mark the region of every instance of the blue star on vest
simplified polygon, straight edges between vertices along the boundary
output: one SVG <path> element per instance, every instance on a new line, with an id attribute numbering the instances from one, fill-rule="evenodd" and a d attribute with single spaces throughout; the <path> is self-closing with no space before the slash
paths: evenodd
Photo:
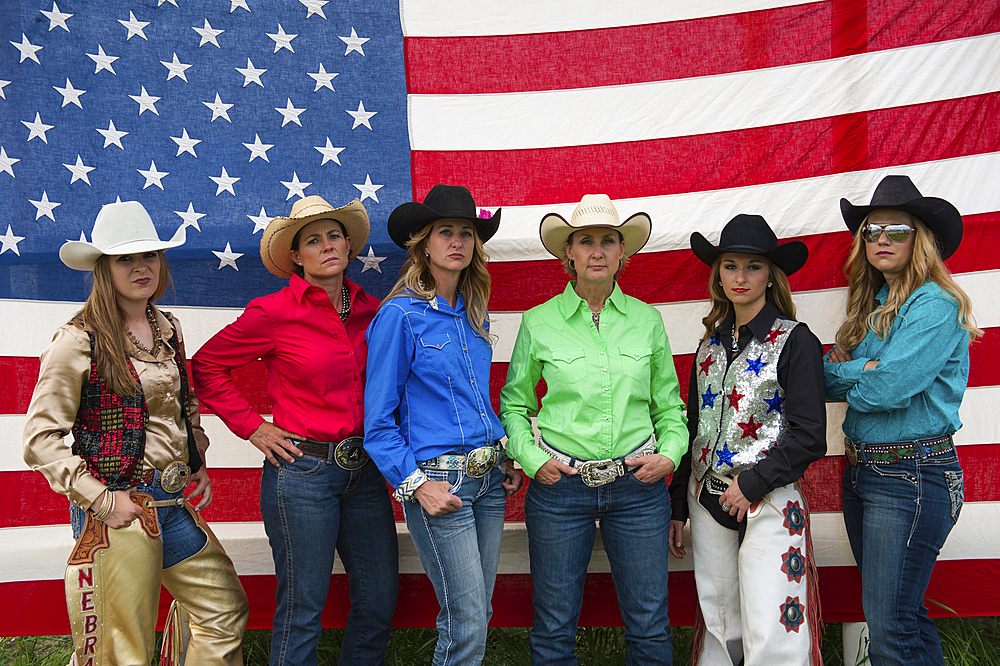
<path id="1" fill-rule="evenodd" d="M 701 395 L 702 401 L 701 409 L 703 409 L 707 407 L 714 408 L 714 400 L 722 392 L 711 393 L 711 385 L 709 384 L 705 393 Z"/>
<path id="2" fill-rule="evenodd" d="M 720 344 L 717 335 L 713 334 L 710 339 L 709 344 L 711 346 Z"/>
<path id="3" fill-rule="evenodd" d="M 730 451 L 728 448 L 728 444 L 726 441 L 722 450 L 716 453 L 718 459 L 715 466 L 720 467 L 724 463 L 731 467 L 733 466 L 732 461 L 736 453 L 735 451 Z"/>
<path id="4" fill-rule="evenodd" d="M 773 411 L 779 413 L 783 413 L 781 408 L 784 398 L 779 395 L 779 391 L 775 390 L 773 398 L 765 398 L 763 401 L 769 405 L 768 409 L 765 415 L 769 414 Z"/>
<path id="5" fill-rule="evenodd" d="M 748 366 L 743 372 L 748 372 L 753 371 L 757 377 L 758 376 L 762 368 L 769 363 L 763 361 L 762 358 L 763 354 L 761 354 L 755 359 L 746 359 Z"/>

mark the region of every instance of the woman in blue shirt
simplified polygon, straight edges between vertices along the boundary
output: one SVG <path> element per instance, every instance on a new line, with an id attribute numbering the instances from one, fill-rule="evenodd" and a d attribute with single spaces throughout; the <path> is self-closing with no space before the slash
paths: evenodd
<path id="1" fill-rule="evenodd" d="M 491 285 L 483 245 L 498 229 L 500 212 L 480 219 L 472 196 L 465 187 L 435 185 L 422 203 L 405 203 L 393 210 L 387 224 L 391 239 L 410 253 L 400 277 L 368 329 L 369 361 L 365 398 L 365 448 L 395 490 L 394 497 L 402 503 L 408 528 L 424 568 L 433 585 L 441 608 L 437 621 L 439 633 L 433 664 L 439 666 L 479 664 L 483 658 L 504 520 L 506 494 L 514 494 L 523 481 L 499 443 L 505 433 L 488 399 L 492 348 L 487 307 Z"/>
<path id="2" fill-rule="evenodd" d="M 983 333 L 974 324 L 969 296 L 958 286 L 942 262 L 956 251 L 962 238 L 962 218 L 954 206 L 943 199 L 923 197 L 907 176 L 887 176 L 878 184 L 869 206 L 855 206 L 842 198 L 841 213 L 854 238 L 847 266 L 849 285 L 847 317 L 824 364 L 827 399 L 849 403 L 844 426 L 846 455 L 849 462 L 843 477 L 844 519 L 854 555 L 862 575 L 863 606 L 870 633 L 869 655 L 873 666 L 944 664 L 940 641 L 923 601 L 936 558 L 959 515 L 963 499 L 963 475 L 951 436 L 960 428 L 959 409 L 969 375 L 969 344 Z"/>

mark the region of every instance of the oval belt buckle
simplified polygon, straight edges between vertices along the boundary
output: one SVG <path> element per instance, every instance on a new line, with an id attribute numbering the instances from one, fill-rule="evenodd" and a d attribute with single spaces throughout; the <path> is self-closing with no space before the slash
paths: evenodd
<path id="1" fill-rule="evenodd" d="M 336 446 L 335 453 L 335 459 L 338 465 L 344 470 L 351 471 L 362 468 L 368 461 L 369 457 L 362 445 L 363 439 L 359 437 L 352 437 L 341 442 Z"/>
<path id="2" fill-rule="evenodd" d="M 852 466 L 857 466 L 858 462 L 858 453 L 854 442 L 849 438 L 845 437 L 845 455 Z"/>
<path id="3" fill-rule="evenodd" d="M 496 448 L 489 446 L 484 446 L 472 450 L 466 456 L 465 471 L 466 475 L 475 478 L 481 478 L 491 470 L 498 460 L 499 454 Z"/>
<path id="4" fill-rule="evenodd" d="M 180 461 L 174 461 L 167 466 L 161 473 L 160 478 L 160 484 L 162 489 L 168 493 L 175 493 L 185 488 L 188 483 L 191 473 L 188 465 Z"/>

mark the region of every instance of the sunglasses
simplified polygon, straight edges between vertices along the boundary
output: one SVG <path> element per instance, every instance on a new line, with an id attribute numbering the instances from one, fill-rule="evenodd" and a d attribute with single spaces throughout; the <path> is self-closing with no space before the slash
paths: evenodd
<path id="1" fill-rule="evenodd" d="M 877 242 L 884 230 L 887 237 L 890 241 L 902 243 L 906 241 L 914 230 L 912 227 L 904 224 L 894 224 L 880 225 L 869 223 L 862 229 L 862 236 L 865 241 L 871 243 Z"/>

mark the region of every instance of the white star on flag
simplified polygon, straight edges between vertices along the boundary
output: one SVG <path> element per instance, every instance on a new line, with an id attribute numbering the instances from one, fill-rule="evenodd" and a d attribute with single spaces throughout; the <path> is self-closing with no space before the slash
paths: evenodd
<path id="1" fill-rule="evenodd" d="M 232 251 L 231 244 L 227 242 L 225 250 L 221 252 L 216 251 L 212 251 L 215 256 L 220 259 L 219 270 L 228 265 L 238 271 L 236 260 L 244 254 L 240 253 L 236 253 Z"/>
<path id="2" fill-rule="evenodd" d="M 226 30 L 217 30 L 212 28 L 207 18 L 204 21 L 204 27 L 202 28 L 192 27 L 201 37 L 199 48 L 203 46 L 207 43 L 211 43 L 220 48 L 221 48 L 216 38 Z"/>
<path id="3" fill-rule="evenodd" d="M 27 141 L 29 141 L 36 137 L 41 138 L 43 142 L 47 144 L 46 132 L 55 126 L 45 124 L 41 122 L 38 112 L 37 112 L 33 122 L 21 121 L 30 131 Z"/>
<path id="4" fill-rule="evenodd" d="M 54 222 L 55 220 L 52 212 L 54 208 L 61 205 L 61 203 L 50 202 L 47 196 L 47 192 L 43 191 L 42 199 L 38 201 L 29 200 L 29 202 L 36 207 L 36 220 L 43 216 L 50 218 Z"/>
<path id="5" fill-rule="evenodd" d="M 106 148 L 113 143 L 123 150 L 125 150 L 120 140 L 124 136 L 129 134 L 129 132 L 117 130 L 112 120 L 109 120 L 109 128 L 105 130 L 99 128 L 95 129 L 105 137 L 104 148 Z"/>
<path id="6" fill-rule="evenodd" d="M 298 180 L 296 172 L 293 172 L 293 179 L 290 181 L 280 181 L 288 189 L 288 193 L 286 197 L 286 201 L 294 195 L 304 198 L 304 189 L 312 184 L 311 182 L 302 182 Z"/>
<path id="7" fill-rule="evenodd" d="M 119 19 L 118 22 L 129 30 L 125 41 L 127 41 L 137 35 L 148 41 L 147 37 L 143 34 L 143 28 L 149 25 L 149 22 L 143 22 L 136 20 L 134 14 L 130 10 L 129 15 L 129 20 L 127 21 Z"/>
<path id="8" fill-rule="evenodd" d="M 290 122 L 293 122 L 301 127 L 301 123 L 298 118 L 299 115 L 307 109 L 304 108 L 298 109 L 293 106 L 289 97 L 285 108 L 275 108 L 276 111 L 280 113 L 283 117 L 282 127 L 283 127 Z"/>
<path id="9" fill-rule="evenodd" d="M 356 51 L 363 56 L 365 55 L 362 46 L 366 42 L 370 40 L 370 38 L 359 38 L 354 27 L 351 27 L 351 35 L 348 37 L 339 37 L 347 46 L 347 48 L 344 55 L 347 56 L 352 51 Z"/>
<path id="10" fill-rule="evenodd" d="M 380 273 L 381 273 L 380 263 L 386 259 L 386 257 L 378 257 L 374 255 L 373 248 L 369 245 L 369 253 L 365 256 L 359 256 L 355 258 L 365 264 L 361 272 L 363 273 L 369 269 L 373 269 Z"/>
<path id="11" fill-rule="evenodd" d="M 183 221 L 183 226 L 192 226 L 200 232 L 199 220 L 207 214 L 203 213 L 196 213 L 193 208 L 193 203 L 190 202 L 186 212 L 178 211 L 174 211 L 177 215 L 181 217 Z"/>
<path id="12" fill-rule="evenodd" d="M 352 126 L 352 130 L 356 128 L 360 125 L 365 125 L 370 131 L 372 128 L 369 122 L 370 118 L 379 112 L 369 112 L 364 109 L 363 101 L 359 101 L 359 106 L 357 111 L 345 110 L 354 118 L 354 122 Z"/>
<path id="13" fill-rule="evenodd" d="M 234 13 L 237 8 L 242 8 L 249 12 L 251 11 L 247 4 L 247 0 L 231 0 L 231 6 L 230 13 Z"/>
<path id="14" fill-rule="evenodd" d="M 102 45 L 99 44 L 98 49 L 98 54 L 93 54 L 87 53 L 86 55 L 96 63 L 95 74 L 96 74 L 105 69 L 111 72 L 112 74 L 117 75 L 111 64 L 112 63 L 120 58 L 117 56 L 110 56 L 105 53 Z"/>
<path id="15" fill-rule="evenodd" d="M 324 66 L 321 62 L 319 65 L 319 71 L 316 73 L 307 72 L 308 75 L 315 80 L 315 84 L 314 93 L 322 87 L 328 88 L 332 91 L 335 91 L 332 85 L 332 79 L 340 74 L 338 73 L 327 73 Z"/>
<path id="16" fill-rule="evenodd" d="M 66 80 L 66 87 L 62 88 L 55 86 L 52 87 L 61 94 L 63 98 L 62 105 L 60 106 L 64 107 L 68 104 L 72 103 L 82 109 L 82 105 L 79 100 L 79 97 L 87 91 L 83 90 L 75 89 L 68 78 Z"/>
<path id="17" fill-rule="evenodd" d="M 162 179 L 170 172 L 159 172 L 155 166 L 155 162 L 151 160 L 151 164 L 148 170 L 137 169 L 137 171 L 145 177 L 145 183 L 142 189 L 146 189 L 151 185 L 155 185 L 163 191 Z"/>
<path id="18" fill-rule="evenodd" d="M 340 166 L 339 154 L 346 148 L 342 147 L 335 147 L 333 146 L 329 137 L 326 137 L 326 146 L 315 146 L 314 148 L 324 156 L 320 166 L 325 164 L 329 161 L 333 161 Z"/>
<path id="19" fill-rule="evenodd" d="M 266 228 L 270 222 L 271 218 L 267 215 L 263 206 L 262 205 L 259 215 L 256 216 L 252 215 L 246 215 L 250 220 L 254 222 L 254 229 L 252 235 Z"/>
<path id="20" fill-rule="evenodd" d="M 385 185 L 373 185 L 371 181 L 370 176 L 366 174 L 366 180 L 364 184 L 353 184 L 361 193 L 361 203 L 367 198 L 372 198 L 377 204 L 379 202 L 376 192 Z"/>
<path id="21" fill-rule="evenodd" d="M 15 163 L 19 162 L 20 158 L 12 158 L 7 155 L 5 149 L 0 145 L 0 172 L 7 172 L 12 178 L 15 177 L 12 167 Z"/>
<path id="22" fill-rule="evenodd" d="M 218 187 L 216 193 L 216 197 L 225 190 L 230 192 L 235 197 L 235 192 L 233 188 L 233 184 L 242 178 L 236 177 L 230 177 L 223 166 L 221 176 L 215 177 L 210 176 L 209 178 L 215 182 Z"/>
<path id="23" fill-rule="evenodd" d="M 255 134 L 255 138 L 253 143 L 242 143 L 246 148 L 250 150 L 251 154 L 248 161 L 251 162 L 256 158 L 261 157 L 264 161 L 269 162 L 266 152 L 273 147 L 273 144 L 265 144 L 260 141 L 259 135 Z"/>
<path id="24" fill-rule="evenodd" d="M 6 99 L 5 92 L 4 94 L 3 88 L 5 87 L 11 83 L 11 81 L 5 80 L 0 79 L 0 99 Z"/>
<path id="25" fill-rule="evenodd" d="M 194 146 L 202 141 L 198 139 L 191 139 L 187 133 L 186 128 L 182 128 L 182 137 L 170 137 L 178 146 L 176 156 L 179 156 L 186 151 L 196 158 L 197 156 L 194 150 Z"/>
<path id="26" fill-rule="evenodd" d="M 82 161 L 81 155 L 77 154 L 76 164 L 63 164 L 72 174 L 70 184 L 74 183 L 78 180 L 83 180 L 87 185 L 91 185 L 88 174 L 96 168 L 94 167 L 86 166 Z"/>
<path id="27" fill-rule="evenodd" d="M 7 230 L 5 235 L 0 235 L 0 255 L 9 250 L 13 251 L 15 255 L 20 256 L 17 244 L 25 239 L 22 237 L 13 235 L 10 224 L 8 224 Z"/>
<path id="28" fill-rule="evenodd" d="M 322 8 L 330 1 L 328 0 L 299 0 L 301 4 L 307 8 L 307 19 L 313 15 L 317 14 L 325 19 L 327 18 Z"/>
<path id="29" fill-rule="evenodd" d="M 294 54 L 294 50 L 291 46 L 291 41 L 299 35 L 295 34 L 286 34 L 279 22 L 278 27 L 278 33 L 266 33 L 275 43 L 274 53 L 277 53 L 279 49 L 285 48 Z"/>
<path id="30" fill-rule="evenodd" d="M 159 61 L 169 70 L 168 72 L 167 81 L 175 77 L 179 77 L 186 82 L 187 82 L 185 71 L 193 65 L 181 63 L 175 53 L 173 53 L 172 61 Z"/>
<path id="31" fill-rule="evenodd" d="M 264 87 L 259 76 L 268 70 L 255 68 L 250 59 L 247 58 L 247 68 L 235 68 L 238 72 L 244 76 L 243 88 L 252 82 L 257 84 L 261 87 Z"/>
<path id="32" fill-rule="evenodd" d="M 141 116 L 144 111 L 149 110 L 158 116 L 159 114 L 154 104 L 162 98 L 158 97 L 150 96 L 143 85 L 140 95 L 129 95 L 130 98 L 139 104 L 139 108 L 138 115 Z"/>
<path id="33" fill-rule="evenodd" d="M 212 110 L 213 114 L 211 122 L 220 117 L 225 118 L 228 122 L 232 122 L 228 114 L 228 109 L 235 105 L 222 103 L 219 93 L 216 93 L 215 102 L 201 102 L 207 107 Z"/>
<path id="34" fill-rule="evenodd" d="M 40 10 L 45 17 L 49 19 L 49 32 L 56 27 L 60 27 L 69 33 L 70 31 L 66 23 L 67 19 L 73 16 L 73 14 L 64 13 L 59 10 L 55 2 L 53 2 L 52 11 Z"/>
<path id="35" fill-rule="evenodd" d="M 23 32 L 22 35 L 22 41 L 19 45 L 17 42 L 11 41 L 10 42 L 20 53 L 20 58 L 19 63 L 22 63 L 29 58 L 38 64 L 41 64 L 36 54 L 36 53 L 44 47 L 32 45 Z"/>
<path id="36" fill-rule="evenodd" d="M 176 0 L 158 0 L 157 4 L 157 8 L 158 7 L 165 3 L 163 2 L 168 2 L 174 6 L 176 7 L 178 6 Z"/>

